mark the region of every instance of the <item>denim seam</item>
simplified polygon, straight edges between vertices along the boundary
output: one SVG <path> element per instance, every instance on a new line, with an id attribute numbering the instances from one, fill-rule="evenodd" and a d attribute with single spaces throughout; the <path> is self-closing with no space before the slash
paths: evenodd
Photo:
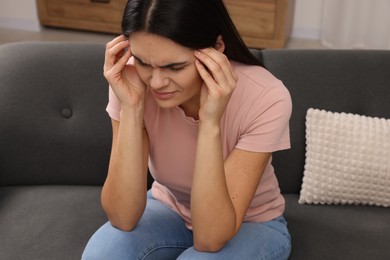
<path id="1" fill-rule="evenodd" d="M 140 260 L 143 260 L 147 258 L 148 256 L 149 255 L 155 251 L 164 248 L 174 248 L 178 249 L 181 248 L 185 250 L 192 246 L 192 244 L 190 245 L 186 245 L 186 244 L 181 242 L 177 242 L 177 244 L 167 243 L 159 243 L 151 245 L 142 252 L 141 253 L 139 257 Z"/>

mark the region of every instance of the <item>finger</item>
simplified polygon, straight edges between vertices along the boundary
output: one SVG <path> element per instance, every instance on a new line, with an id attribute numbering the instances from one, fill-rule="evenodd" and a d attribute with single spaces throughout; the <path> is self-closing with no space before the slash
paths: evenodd
<path id="1" fill-rule="evenodd" d="M 225 55 L 212 48 L 202 50 L 199 54 L 199 51 L 197 54 L 199 58 L 207 67 L 211 71 L 212 75 L 217 83 L 220 87 L 227 90 L 227 89 L 231 90 L 235 87 L 236 83 L 232 74 L 233 72 L 229 61 Z"/>
<path id="2" fill-rule="evenodd" d="M 226 82 L 226 78 L 224 75 L 222 68 L 212 59 L 206 53 L 201 50 L 202 51 L 197 51 L 195 52 L 195 56 L 201 61 L 202 65 L 204 65 L 210 72 L 212 76 L 217 84 L 224 84 L 225 80 Z"/>
<path id="3" fill-rule="evenodd" d="M 118 59 L 123 56 L 124 52 L 125 49 L 129 47 L 129 43 L 128 40 L 124 40 L 124 41 L 117 42 L 116 44 L 111 46 L 111 48 L 106 49 L 106 60 L 110 61 L 113 63 L 115 63 L 117 59 Z"/>
<path id="4" fill-rule="evenodd" d="M 213 48 L 209 48 L 205 50 L 206 52 L 210 57 L 212 59 L 218 64 L 219 64 L 224 72 L 226 77 L 228 81 L 235 84 L 236 81 L 237 83 L 237 77 L 233 69 L 229 60 L 226 55 L 220 52 Z"/>
<path id="5" fill-rule="evenodd" d="M 108 78 L 110 74 L 115 75 L 116 75 L 122 72 L 131 56 L 131 53 L 130 48 L 127 48 L 123 54 L 123 56 L 117 60 L 115 64 L 109 67 L 107 67 L 108 76 Z"/>
<path id="6" fill-rule="evenodd" d="M 109 49 L 118 43 L 122 41 L 125 41 L 126 39 L 127 38 L 123 35 L 120 35 L 118 36 L 106 44 L 106 49 Z"/>
<path id="7" fill-rule="evenodd" d="M 109 56 L 108 56 L 112 50 L 113 47 L 118 45 L 118 43 L 121 43 L 126 41 L 127 40 L 125 36 L 121 35 L 111 41 L 106 44 L 105 57 L 106 61 L 111 61 L 112 63 L 112 65 L 115 61 L 116 60 L 111 60 Z"/>
<path id="8" fill-rule="evenodd" d="M 195 65 L 198 71 L 206 86 L 211 93 L 216 93 L 216 89 L 220 88 L 219 87 L 217 83 L 216 83 L 214 79 L 206 68 L 199 60 L 195 60 Z"/>
<path id="9" fill-rule="evenodd" d="M 129 58 L 130 58 L 129 53 L 125 52 L 127 47 L 128 52 L 130 52 L 129 43 L 125 40 L 126 41 L 121 41 L 117 43 L 110 48 L 106 50 L 105 56 L 105 60 L 104 69 L 108 70 L 113 67 L 113 66 L 119 62 L 119 64 L 122 64 L 124 59 L 126 59 L 125 57 L 127 57 L 127 58 L 126 63 Z"/>
<path id="10" fill-rule="evenodd" d="M 233 87 L 236 85 L 237 77 L 227 57 L 222 53 L 218 51 L 213 48 L 208 48 L 201 50 L 201 57 L 203 58 L 202 62 L 204 62 L 213 73 L 213 75 L 219 83 L 228 84 L 229 87 Z"/>
<path id="11" fill-rule="evenodd" d="M 130 47 L 126 47 L 128 48 L 124 48 L 122 52 L 121 50 L 120 52 L 117 56 L 118 60 L 116 62 L 114 66 L 125 67 L 127 63 L 131 56 L 131 52 Z"/>

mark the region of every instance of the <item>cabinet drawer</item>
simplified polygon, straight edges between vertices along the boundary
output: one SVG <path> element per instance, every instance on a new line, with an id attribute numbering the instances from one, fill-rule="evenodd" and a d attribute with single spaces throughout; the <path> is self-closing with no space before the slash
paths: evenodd
<path id="1" fill-rule="evenodd" d="M 41 21 L 43 25 L 55 26 L 73 28 L 84 29 L 115 33 L 120 33 L 121 29 L 120 27 L 124 8 L 127 1 L 125 0 L 109 0 L 105 1 L 83 0 L 38 0 L 39 14 Z"/>
<path id="2" fill-rule="evenodd" d="M 275 31 L 276 7 L 274 0 L 239 0 L 241 1 L 233 0 L 225 0 L 225 3 L 235 25 L 240 33 L 244 37 L 249 37 L 256 38 L 254 37 L 265 38 L 273 38 Z"/>

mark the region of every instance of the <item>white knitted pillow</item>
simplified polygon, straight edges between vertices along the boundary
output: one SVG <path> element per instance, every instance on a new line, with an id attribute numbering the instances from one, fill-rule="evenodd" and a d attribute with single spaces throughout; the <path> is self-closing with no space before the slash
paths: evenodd
<path id="1" fill-rule="evenodd" d="M 311 108 L 307 111 L 306 120 L 306 157 L 304 175 L 300 196 L 299 203 L 318 204 L 342 204 L 371 205 L 389 207 L 390 203 L 390 120 L 343 113 L 335 113 Z"/>

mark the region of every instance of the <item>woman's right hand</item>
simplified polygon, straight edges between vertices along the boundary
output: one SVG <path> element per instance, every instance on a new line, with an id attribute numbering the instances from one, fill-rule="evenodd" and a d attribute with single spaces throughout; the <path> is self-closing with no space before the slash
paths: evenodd
<path id="1" fill-rule="evenodd" d="M 127 64 L 131 56 L 131 52 L 129 43 L 125 36 L 121 35 L 110 42 L 106 45 L 104 69 L 104 75 L 114 92 L 120 102 L 122 107 L 133 108 L 144 103 L 146 87 L 145 85 L 139 76 L 133 64 Z"/>

